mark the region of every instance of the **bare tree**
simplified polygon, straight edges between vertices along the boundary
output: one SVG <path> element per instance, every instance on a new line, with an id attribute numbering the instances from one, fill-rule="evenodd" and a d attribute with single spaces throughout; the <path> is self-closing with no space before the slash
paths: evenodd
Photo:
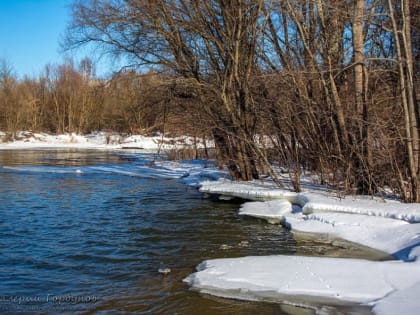
<path id="1" fill-rule="evenodd" d="M 292 108 L 289 127 L 290 133 L 283 134 L 279 139 L 283 138 L 281 148 L 287 148 L 288 154 L 292 160 L 296 160 L 296 156 L 300 155 L 302 162 L 311 160 L 312 167 L 319 170 L 329 164 L 332 169 L 338 169 L 345 178 L 347 184 L 348 178 L 352 177 L 353 165 L 350 157 L 352 149 L 348 117 L 342 95 L 343 79 L 345 71 L 344 36 L 346 24 L 349 20 L 349 14 L 345 2 L 328 1 L 288 0 L 276 6 L 268 15 L 267 40 L 268 44 L 265 62 L 278 73 L 283 82 L 282 86 L 288 86 L 289 90 L 285 92 L 281 89 L 290 100 Z M 273 114 L 284 111 L 280 105 Z M 277 126 L 285 125 L 282 120 Z"/>
<path id="2" fill-rule="evenodd" d="M 73 6 L 73 20 L 68 30 L 67 48 L 75 48 L 90 43 L 113 57 L 125 57 L 128 66 L 137 66 L 139 71 L 122 70 L 109 81 L 95 79 L 93 63 L 85 58 L 78 67 L 68 62 L 58 66 L 49 66 L 39 78 L 18 80 L 3 63 L 0 67 L 0 129 L 14 131 L 24 128 L 61 132 L 71 131 L 80 132 L 109 128 L 124 132 L 174 131 L 214 137 L 220 162 L 227 166 L 233 178 L 245 180 L 256 178 L 263 172 L 276 177 L 270 166 L 274 160 L 289 167 L 294 190 L 301 190 L 299 178 L 306 169 L 320 174 L 321 181 L 348 192 L 375 193 L 378 187 L 389 186 L 409 201 L 419 201 L 420 188 L 419 112 L 415 89 L 419 71 L 418 20 L 418 3 L 407 0 L 348 0 L 344 1 L 296 0 L 274 1 L 261 0 L 205 1 L 181 0 L 78 0 Z"/>
<path id="3" fill-rule="evenodd" d="M 194 89 L 206 90 L 203 98 L 207 103 L 204 109 L 213 125 L 214 138 L 222 159 L 226 162 L 232 176 L 237 179 L 248 180 L 258 177 L 257 164 L 261 162 L 268 164 L 254 140 L 255 132 L 255 106 L 250 91 L 249 82 L 255 66 L 257 47 L 264 25 L 263 9 L 265 5 L 264 0 L 202 1 L 142 1 L 126 0 L 100 1 L 80 1 L 73 6 L 73 22 L 69 29 L 67 41 L 67 47 L 75 47 L 88 43 L 95 43 L 109 53 L 128 56 L 139 65 L 147 65 L 167 69 L 185 78 Z M 212 97 L 213 102 L 207 102 Z"/>
<path id="4" fill-rule="evenodd" d="M 410 4 L 410 0 L 402 0 L 394 4 L 392 0 L 388 0 L 389 15 L 391 22 L 397 56 L 399 80 L 400 84 L 401 101 L 404 113 L 404 121 L 406 136 L 406 144 L 408 156 L 409 174 L 411 187 L 406 192 L 406 199 L 411 201 L 420 202 L 420 141 L 419 135 L 420 123 L 420 117 L 418 104 L 416 98 L 414 87 L 413 64 L 413 53 L 411 39 L 411 27 Z M 401 23 L 397 22 L 395 9 L 399 9 L 399 14 Z"/>
<path id="5" fill-rule="evenodd" d="M 9 130 L 13 132 L 17 132 L 17 111 L 18 109 L 16 97 L 16 93 L 17 79 L 14 73 L 13 68 L 8 60 L 3 57 L 0 61 L 0 116 L 1 128 L 5 130 Z"/>
<path id="6" fill-rule="evenodd" d="M 366 68 L 364 48 L 365 41 L 364 39 L 365 35 L 364 26 L 367 20 L 366 8 L 364 0 L 355 0 L 352 24 L 353 58 L 354 66 L 354 92 L 357 130 L 353 138 L 354 166 L 356 170 L 356 185 L 359 193 L 370 194 L 374 193 L 376 189 L 372 174 L 373 166 L 371 151 L 371 145 L 369 125 L 367 92 L 368 86 L 368 72 Z"/>

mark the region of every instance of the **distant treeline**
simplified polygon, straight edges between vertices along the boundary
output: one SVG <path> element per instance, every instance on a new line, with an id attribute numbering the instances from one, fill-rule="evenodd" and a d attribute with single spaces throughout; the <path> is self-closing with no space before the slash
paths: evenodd
<path id="1" fill-rule="evenodd" d="M 219 162 L 228 168 L 233 178 L 243 180 L 259 178 L 263 174 L 278 179 L 272 165 L 286 166 L 290 173 L 294 190 L 300 191 L 300 175 L 307 170 L 319 175 L 319 182 L 348 193 L 375 194 L 385 188 L 409 201 L 420 201 L 420 115 L 416 90 L 420 76 L 420 8 L 417 1 L 385 0 L 367 1 L 357 0 L 335 1 L 302 0 L 270 1 L 259 0 L 155 1 L 95 0 L 75 3 L 65 45 L 71 49 L 87 43 L 96 45 L 104 53 L 125 58 L 142 69 L 149 67 L 149 73 L 123 70 L 108 80 L 93 79 L 91 62 L 87 59 L 77 66 L 69 62 L 57 67 L 46 67 L 43 75 L 36 79 L 17 80 L 2 68 L 0 80 L 0 129 L 12 131 L 26 129 L 60 132 L 84 132 L 107 129 L 123 132 L 142 133 L 157 131 L 211 138 L 215 143 Z"/>
<path id="2" fill-rule="evenodd" d="M 95 79 L 91 74 L 93 65 L 89 59 L 85 59 L 76 67 L 71 59 L 61 65 L 53 66 L 49 64 L 38 78 L 26 78 L 19 80 L 14 76 L 10 65 L 4 60 L 0 69 L 0 130 L 12 132 L 23 130 L 43 131 L 54 133 L 64 133 L 68 132 L 85 133 L 104 129 L 127 133 L 142 133 L 162 130 L 165 112 L 170 108 L 167 97 L 163 89 L 163 83 L 157 75 L 152 74 L 140 76 L 133 71 L 125 71 L 115 75 L 110 80 Z"/>

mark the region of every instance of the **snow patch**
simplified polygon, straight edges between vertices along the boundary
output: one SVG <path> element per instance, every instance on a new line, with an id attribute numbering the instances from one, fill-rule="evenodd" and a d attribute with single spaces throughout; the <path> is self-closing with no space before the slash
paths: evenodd
<path id="1" fill-rule="evenodd" d="M 350 197 L 342 199 L 334 198 L 328 198 L 321 196 L 317 196 L 315 201 L 309 198 L 309 202 L 306 203 L 303 208 L 303 213 L 307 214 L 319 212 L 340 212 L 384 217 L 407 221 L 408 222 L 420 222 L 420 204 L 404 204 L 396 201 L 386 200 L 369 200 L 352 198 Z"/>
<path id="2" fill-rule="evenodd" d="M 327 302 L 374 304 L 395 291 L 406 290 L 420 282 L 420 269 L 418 264 L 398 261 L 377 262 L 358 259 L 327 258 L 313 257 L 276 255 L 274 256 L 233 258 L 229 259 L 216 259 L 203 262 L 197 268 L 197 272 L 190 275 L 183 280 L 193 287 L 192 288 L 201 292 L 223 297 L 236 297 L 249 300 L 288 301 L 314 299 Z M 418 297 L 420 286 L 414 286 Z"/>
<path id="3" fill-rule="evenodd" d="M 414 286 L 404 288 L 396 291 L 387 296 L 376 304 L 373 309 L 374 313 L 379 315 L 412 314 L 418 314 L 420 309 L 420 280 L 413 285 Z"/>
<path id="4" fill-rule="evenodd" d="M 120 134 L 111 132 L 94 132 L 90 134 L 84 135 L 73 133 L 55 135 L 43 133 L 36 133 L 28 131 L 20 131 L 15 134 L 13 142 L 8 142 L 0 143 L 0 149 L 17 149 L 40 148 L 80 148 L 103 149 L 108 149 L 112 150 L 119 149 L 126 149 L 147 150 L 156 152 L 160 150 L 166 150 L 186 148 L 205 148 L 203 140 L 187 136 L 173 138 L 165 137 L 159 134 L 154 136 L 133 135 L 129 136 L 124 136 Z M 0 132 L 0 138 L 5 140 L 6 134 Z M 207 141 L 206 146 L 211 148 L 213 143 Z"/>

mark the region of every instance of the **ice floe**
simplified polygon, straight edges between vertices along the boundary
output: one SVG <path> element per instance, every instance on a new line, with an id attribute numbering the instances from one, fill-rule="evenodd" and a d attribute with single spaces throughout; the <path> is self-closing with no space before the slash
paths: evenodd
<path id="1" fill-rule="evenodd" d="M 350 196 L 345 198 L 340 198 L 328 193 L 324 191 L 312 190 L 299 193 L 292 192 L 286 189 L 277 188 L 273 182 L 261 182 L 257 181 L 249 182 L 234 182 L 227 179 L 220 179 L 216 181 L 205 181 L 201 183 L 200 191 L 207 193 L 232 196 L 255 201 L 282 200 L 287 200 L 293 204 L 301 206 L 303 214 L 308 214 L 316 212 L 341 212 L 385 217 L 408 221 L 409 222 L 420 222 L 420 204 L 406 204 L 391 200 L 385 200 L 380 198 L 368 199 Z"/>
<path id="2" fill-rule="evenodd" d="M 200 184 L 200 191 L 207 193 L 225 195 L 256 201 L 263 201 L 279 199 L 284 199 L 289 201 L 294 204 L 303 205 L 308 201 L 304 199 L 304 197 L 294 192 L 292 192 L 286 189 L 279 189 L 274 183 L 270 182 L 252 181 L 254 182 L 234 182 L 227 179 L 221 178 L 216 181 L 205 181 Z"/>
<path id="3" fill-rule="evenodd" d="M 284 215 L 292 213 L 292 205 L 289 201 L 285 200 L 270 200 L 272 201 L 260 202 L 258 201 L 245 203 L 240 207 L 239 214 L 241 215 L 245 215 L 263 219 L 267 220 L 270 224 L 278 224 L 284 221 Z"/>
<path id="4" fill-rule="evenodd" d="M 356 196 L 340 198 L 324 189 L 307 189 L 300 194 L 277 188 L 273 183 L 250 182 L 238 183 L 223 179 L 215 181 L 206 181 L 201 184 L 200 191 L 213 194 L 239 197 L 250 201 L 244 203 L 239 210 L 240 214 L 264 219 L 271 223 L 281 223 L 297 235 L 305 235 L 313 239 L 343 239 L 384 253 L 398 259 L 393 261 L 371 261 L 359 259 L 343 259 L 320 257 L 285 256 L 249 257 L 229 259 L 220 259 L 205 261 L 197 267 L 198 271 L 185 279 L 192 288 L 201 292 L 224 297 L 252 300 L 263 300 L 311 305 L 322 303 L 356 303 L 374 306 L 373 311 L 378 314 L 417 314 L 420 307 L 420 258 L 420 204 L 404 204 L 396 201 L 377 198 L 368 199 Z"/>
<path id="5" fill-rule="evenodd" d="M 376 305 L 378 311 L 384 308 L 381 303 L 391 304 L 394 310 L 394 314 L 401 314 L 399 306 L 394 304 L 404 298 L 404 292 L 408 290 L 413 297 L 417 297 L 420 291 L 420 265 L 416 263 L 407 263 L 400 261 L 388 261 L 382 262 L 357 259 L 329 258 L 275 255 L 269 256 L 216 259 L 205 261 L 197 267 L 197 271 L 183 280 L 200 292 L 223 297 L 251 300 L 261 300 L 304 304 L 310 302 L 317 304 L 327 303 L 336 304 L 359 303 L 369 305 Z M 404 302 L 413 309 L 418 309 L 420 303 L 418 297 Z"/>

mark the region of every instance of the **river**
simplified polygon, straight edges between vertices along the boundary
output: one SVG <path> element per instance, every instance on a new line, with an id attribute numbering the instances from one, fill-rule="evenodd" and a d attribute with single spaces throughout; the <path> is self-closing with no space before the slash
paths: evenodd
<path id="1" fill-rule="evenodd" d="M 163 175 L 162 170 L 151 162 L 157 157 L 150 154 L 68 149 L 64 150 L 0 150 L 0 312 L 7 315 L 21 312 L 27 314 L 51 313 L 112 314 L 313 314 L 311 310 L 279 304 L 239 301 L 202 295 L 189 289 L 182 281 L 204 259 L 276 254 L 307 254 L 328 252 L 331 248 L 310 243 L 297 245 L 289 231 L 284 228 L 253 219 L 242 218 L 238 214 L 239 202 L 211 200 L 193 188 L 181 183 L 178 179 Z M 326 313 L 354 311 L 368 312 L 368 308 L 324 306 Z M 171 269 L 167 274 L 159 273 L 159 269 Z"/>

